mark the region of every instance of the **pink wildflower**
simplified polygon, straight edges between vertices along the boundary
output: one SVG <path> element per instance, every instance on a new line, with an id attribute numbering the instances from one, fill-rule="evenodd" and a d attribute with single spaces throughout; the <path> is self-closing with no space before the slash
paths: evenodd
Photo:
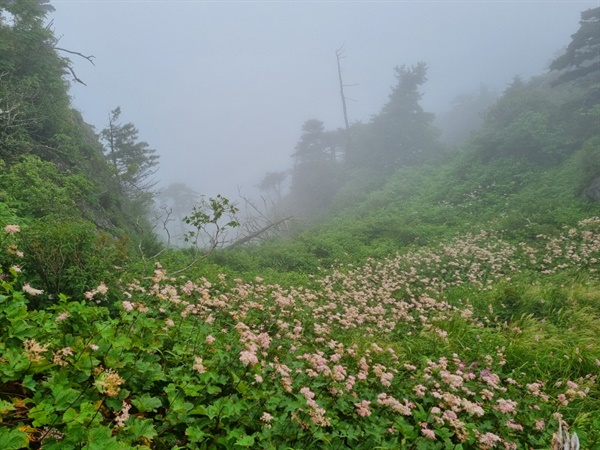
<path id="1" fill-rule="evenodd" d="M 59 351 L 54 352 L 53 360 L 54 364 L 55 364 L 62 366 L 69 364 L 65 361 L 64 357 L 65 358 L 68 356 L 72 356 L 73 352 L 71 347 L 67 347 L 63 348 L 58 350 Z"/>
<path id="2" fill-rule="evenodd" d="M 357 410 L 357 414 L 362 417 L 367 417 L 371 415 L 370 406 L 371 402 L 366 400 L 364 400 L 358 403 L 354 403 Z"/>
<path id="3" fill-rule="evenodd" d="M 448 421 L 452 421 L 457 420 L 458 417 L 454 411 L 449 410 L 445 410 L 442 415 L 443 418 Z"/>
<path id="4" fill-rule="evenodd" d="M 502 439 L 498 436 L 497 435 L 490 432 L 488 432 L 478 437 L 479 438 L 479 442 L 485 446 L 484 448 L 491 448 L 496 447 L 496 443 L 501 441 Z"/>
<path id="5" fill-rule="evenodd" d="M 127 403 L 127 402 L 123 400 L 122 403 L 122 410 L 116 414 L 115 419 L 115 424 L 116 428 L 121 428 L 125 426 L 125 422 L 130 418 L 129 412 L 131 405 Z"/>
<path id="6" fill-rule="evenodd" d="M 35 339 L 26 339 L 23 343 L 24 348 L 26 356 L 31 362 L 41 362 L 44 358 L 43 353 L 48 350 L 49 344 L 40 345 Z"/>
<path id="7" fill-rule="evenodd" d="M 195 357 L 193 368 L 195 370 L 199 373 L 202 374 L 206 372 L 206 369 L 204 365 L 203 366 L 203 362 L 202 358 L 198 357 Z"/>
<path id="8" fill-rule="evenodd" d="M 567 406 L 569 402 L 566 397 L 565 394 L 559 394 L 557 397 L 557 398 L 559 402 L 562 406 Z"/>
<path id="9" fill-rule="evenodd" d="M 100 294 L 106 294 L 108 290 L 108 288 L 105 284 L 104 282 L 101 282 L 99 286 L 96 288 L 96 292 Z"/>
<path id="10" fill-rule="evenodd" d="M 340 365 L 335 365 L 332 372 L 331 376 L 333 380 L 338 381 L 342 381 L 345 379 L 346 375 L 346 371 L 344 367 Z"/>
<path id="11" fill-rule="evenodd" d="M 56 317 L 55 322 L 60 322 L 66 320 L 71 315 L 67 312 L 63 312 Z"/>
<path id="12" fill-rule="evenodd" d="M 43 294 L 44 291 L 42 290 L 32 288 L 29 283 L 25 283 L 22 288 L 23 292 L 24 292 L 33 296 Z"/>
<path id="13" fill-rule="evenodd" d="M 304 387 L 300 389 L 300 393 L 307 399 L 313 399 L 315 395 L 308 387 Z"/>
<path id="14" fill-rule="evenodd" d="M 434 431 L 425 427 L 421 429 L 422 434 L 426 437 L 430 439 L 436 440 L 437 439 Z"/>
<path id="15" fill-rule="evenodd" d="M 413 387 L 413 390 L 418 397 L 422 397 L 425 396 L 425 395 L 427 388 L 424 386 L 420 384 Z"/>
<path id="16" fill-rule="evenodd" d="M 480 393 L 483 398 L 487 400 L 489 400 L 493 398 L 494 397 L 494 393 L 491 391 L 487 389 L 482 389 L 481 393 Z"/>
<path id="17" fill-rule="evenodd" d="M 383 373 L 380 378 L 380 381 L 383 386 L 387 387 L 391 386 L 391 381 L 393 378 L 393 374 L 388 372 L 387 373 Z"/>
<path id="18" fill-rule="evenodd" d="M 262 348 L 267 349 L 270 345 L 271 341 L 271 337 L 266 333 L 262 333 L 255 337 L 257 342 Z"/>
<path id="19" fill-rule="evenodd" d="M 255 353 L 254 353 L 250 351 L 242 351 L 239 358 L 242 363 L 248 366 L 257 364 L 258 363 L 258 359 Z"/>
<path id="20" fill-rule="evenodd" d="M 506 427 L 512 429 L 516 430 L 521 431 L 523 430 L 523 426 L 519 424 L 515 423 L 513 419 L 510 419 L 505 423 Z"/>
<path id="21" fill-rule="evenodd" d="M 410 416 L 412 413 L 412 409 L 416 406 L 405 398 L 404 403 L 400 403 L 398 400 L 391 396 L 389 396 L 385 393 L 380 393 L 378 397 L 377 403 L 383 405 L 389 406 L 392 410 L 399 413 L 403 415 Z"/>
<path id="22" fill-rule="evenodd" d="M 440 370 L 440 376 L 443 382 L 449 385 L 449 387 L 453 390 L 457 390 L 463 383 L 463 379 L 460 375 L 456 375 L 451 373 L 446 370 L 442 370 L 441 372 Z"/>
<path id="23" fill-rule="evenodd" d="M 482 407 L 478 404 L 465 399 L 463 399 L 462 402 L 463 409 L 467 412 L 478 416 L 483 416 L 485 413 Z"/>
<path id="24" fill-rule="evenodd" d="M 497 406 L 494 406 L 494 408 L 505 414 L 510 413 L 516 413 L 516 406 L 519 404 L 515 401 L 501 398 L 497 400 L 498 404 Z"/>
<path id="25" fill-rule="evenodd" d="M 108 370 L 100 372 L 96 379 L 95 384 L 99 391 L 104 393 L 110 397 L 115 397 L 121 391 L 119 386 L 123 384 L 125 380 L 119 376 L 117 372 L 109 368 Z"/>
<path id="26" fill-rule="evenodd" d="M 15 224 L 9 224 L 4 227 L 4 231 L 9 235 L 11 235 L 20 232 L 20 226 Z"/>
<path id="27" fill-rule="evenodd" d="M 125 300 L 127 301 L 123 301 L 122 304 L 123 308 L 127 311 L 133 311 L 134 307 L 134 305 L 132 302 Z"/>
<path id="28" fill-rule="evenodd" d="M 347 383 L 346 381 L 345 387 L 347 391 L 351 391 L 353 389 L 355 382 L 356 384 L 356 379 L 354 376 L 350 375 L 349 377 L 348 375 Z"/>

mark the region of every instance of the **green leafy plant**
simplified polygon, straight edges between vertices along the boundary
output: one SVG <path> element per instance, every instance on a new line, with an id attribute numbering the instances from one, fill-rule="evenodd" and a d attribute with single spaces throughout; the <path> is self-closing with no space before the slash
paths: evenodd
<path id="1" fill-rule="evenodd" d="M 213 281 L 172 276 L 159 264 L 147 276 L 123 280 L 119 287 L 102 283 L 78 299 L 60 295 L 55 304 L 45 310 L 32 310 L 28 304 L 42 294 L 15 266 L 4 274 L 0 288 L 0 436 L 13 448 L 175 448 L 413 448 L 418 449 L 520 447 L 548 448 L 560 424 L 568 423 L 587 449 L 599 442 L 595 406 L 600 396 L 594 373 L 600 352 L 585 330 L 599 329 L 597 262 L 600 255 L 600 218 L 589 218 L 555 236 L 543 237 L 536 246 L 512 245 L 485 231 L 360 266 L 338 265 L 316 277 L 309 285 L 284 287 L 256 278 L 250 281 L 220 275 Z M 581 273 L 577 286 L 558 288 L 563 273 Z M 109 290 L 116 288 L 119 300 L 109 309 L 95 301 L 107 297 Z M 4 227 L 4 246 L 20 232 L 15 224 Z M 536 310 L 536 293 L 555 306 Z M 516 291 L 512 299 L 502 286 L 511 278 Z M 573 326 L 586 318 L 581 330 Z M 513 306 L 525 308 L 510 315 Z M 544 288 L 532 286 L 532 278 Z"/>

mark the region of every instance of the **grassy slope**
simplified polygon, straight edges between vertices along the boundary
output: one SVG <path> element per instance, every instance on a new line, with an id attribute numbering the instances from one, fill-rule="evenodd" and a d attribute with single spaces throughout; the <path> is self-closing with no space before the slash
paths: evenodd
<path id="1" fill-rule="evenodd" d="M 339 200 L 332 208 L 332 212 L 309 229 L 290 241 L 279 241 L 234 252 L 221 252 L 213 260 L 239 272 L 252 274 L 256 271 L 274 270 L 279 273 L 312 273 L 319 267 L 328 267 L 339 261 L 361 263 L 372 257 L 378 258 L 393 255 L 408 248 L 428 245 L 467 232 L 473 232 L 482 229 L 499 231 L 504 238 L 517 242 L 534 240 L 537 235 L 555 232 L 584 218 L 600 214 L 600 206 L 582 198 L 580 153 L 576 153 L 563 164 L 551 167 L 543 167 L 530 163 L 513 159 L 504 159 L 485 164 L 480 162 L 474 154 L 466 153 L 441 166 L 413 168 L 398 171 L 380 188 L 369 193 L 353 192 L 351 187 L 338 194 Z"/>

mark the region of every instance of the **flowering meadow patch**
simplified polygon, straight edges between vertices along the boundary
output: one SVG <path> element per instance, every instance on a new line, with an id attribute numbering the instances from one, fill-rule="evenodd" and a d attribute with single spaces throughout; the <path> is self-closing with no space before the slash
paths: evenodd
<path id="1" fill-rule="evenodd" d="M 600 442 L 600 427 L 598 379 L 600 347 L 575 328 L 583 310 L 590 325 L 600 331 L 600 296 L 594 294 L 600 251 L 600 218 L 591 218 L 557 236 L 539 236 L 535 243 L 511 244 L 485 231 L 359 267 L 339 266 L 315 275 L 310 285 L 291 287 L 219 276 L 219 280 L 173 278 L 158 262 L 150 275 L 121 281 L 120 302 L 108 308 L 98 301 L 109 289 L 103 283 L 78 300 L 61 296 L 52 308 L 37 311 L 27 309 L 28 295 L 44 295 L 22 280 L 23 274 L 13 270 L 4 275 L 0 293 L 0 441 L 10 448 L 70 449 L 189 448 L 410 448 L 421 449 L 464 448 L 494 449 L 548 448 L 560 424 L 569 424 L 586 447 Z M 578 286 L 580 294 L 563 305 L 562 319 L 500 316 L 505 299 L 496 288 L 526 274 L 539 284 L 568 271 L 589 276 L 590 287 Z M 538 346 L 558 355 L 541 357 L 525 344 L 536 337 Z"/>

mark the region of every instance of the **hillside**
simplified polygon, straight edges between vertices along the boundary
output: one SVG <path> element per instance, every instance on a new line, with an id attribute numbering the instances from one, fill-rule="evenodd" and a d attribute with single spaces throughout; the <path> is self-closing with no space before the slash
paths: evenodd
<path id="1" fill-rule="evenodd" d="M 409 165 L 398 168 L 393 174 L 344 167 L 343 183 L 332 193 L 324 206 L 322 196 L 316 204 L 320 208 L 303 221 L 311 224 L 305 232 L 298 225 L 299 235 L 287 242 L 283 240 L 234 252 L 225 252 L 215 255 L 216 260 L 243 270 L 258 266 L 262 269 L 276 268 L 283 271 L 310 272 L 338 261 L 364 262 L 367 258 L 390 256 L 403 249 L 427 245 L 480 229 L 493 230 L 514 242 L 532 242 L 538 235 L 558 232 L 563 227 L 600 213 L 597 185 L 600 179 L 600 107 L 597 84 L 552 86 L 557 74 L 550 73 L 525 82 L 517 79 L 487 112 L 483 124 L 464 145 L 440 155 L 436 163 Z M 294 207 L 292 191 L 282 206 Z"/>
<path id="2" fill-rule="evenodd" d="M 222 234 L 212 235 L 211 250 L 191 245 L 201 232 L 237 228 L 236 206 L 221 196 L 198 203 L 185 220 L 197 233 L 187 235 L 189 248 L 161 248 L 149 230 L 150 201 L 156 156 L 130 123 L 122 124 L 116 107 L 106 128 L 97 134 L 69 104 L 67 79 L 73 75 L 71 61 L 59 55 L 52 33 L 43 24 L 49 4 L 22 0 L 0 4 L 0 99 L 24 110 L 9 116 L 3 105 L 0 133 L 0 448 L 5 449 L 307 449 L 600 449 L 600 343 L 600 93 L 595 56 L 577 38 L 600 19 L 600 8 L 584 12 L 580 29 L 550 72 L 529 80 L 516 79 L 487 111 L 480 127 L 457 149 L 444 144 L 433 124 L 433 116 L 420 107 L 418 89 L 425 81 L 426 65 L 396 68 L 398 83 L 380 113 L 369 122 L 341 130 L 326 130 L 318 119 L 307 121 L 296 149 L 291 189 L 278 206 L 294 213 L 292 234 L 219 250 Z M 580 443 L 567 447 L 559 442 L 572 439 Z"/>
<path id="3" fill-rule="evenodd" d="M 121 124 L 118 120 L 119 108 L 113 111 L 108 129 L 97 133 L 71 105 L 68 89 L 71 83 L 84 83 L 76 75 L 76 62 L 93 63 L 93 57 L 60 47 L 45 17 L 54 9 L 47 1 L 3 2 L 0 6 L 0 221 L 5 224 L 19 223 L 21 227 L 21 246 L 25 249 L 24 261 L 32 281 L 56 295 L 60 292 L 72 295 L 80 295 L 106 277 L 113 266 L 124 264 L 128 254 L 159 251 L 148 220 L 152 186 L 146 180 L 157 158 L 137 136 L 137 131 L 132 124 Z M 2 260 L 2 268 L 9 268 L 11 261 Z"/>

